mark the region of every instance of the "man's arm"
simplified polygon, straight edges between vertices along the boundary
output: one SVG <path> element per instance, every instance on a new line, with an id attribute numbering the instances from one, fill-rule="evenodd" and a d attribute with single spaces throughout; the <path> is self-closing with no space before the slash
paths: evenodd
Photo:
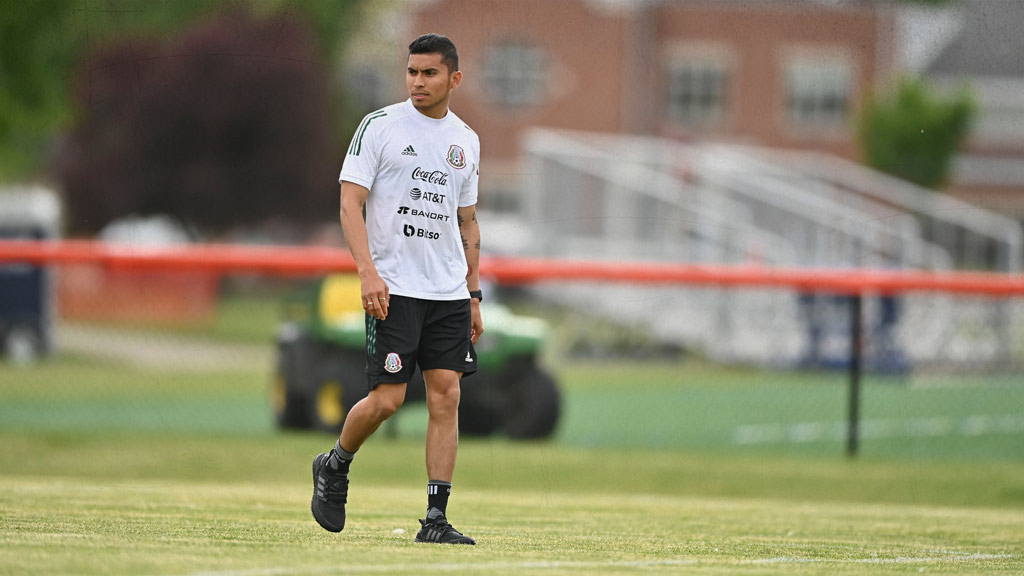
<path id="1" fill-rule="evenodd" d="M 370 253 L 366 225 L 363 212 L 369 193 L 369 189 L 349 181 L 343 181 L 341 185 L 341 200 L 340 219 L 347 246 L 355 261 L 361 284 L 362 307 L 371 315 L 382 320 L 386 318 L 389 304 L 389 289 L 377 272 Z"/>
<path id="2" fill-rule="evenodd" d="M 481 244 L 481 236 L 474 206 L 460 207 L 457 212 L 459 226 L 468 266 L 467 281 L 469 291 L 480 290 L 479 275 L 480 252 Z M 472 297 L 471 302 L 472 325 L 471 330 L 471 337 L 474 344 L 477 342 L 484 329 L 480 309 L 480 300 Z"/>

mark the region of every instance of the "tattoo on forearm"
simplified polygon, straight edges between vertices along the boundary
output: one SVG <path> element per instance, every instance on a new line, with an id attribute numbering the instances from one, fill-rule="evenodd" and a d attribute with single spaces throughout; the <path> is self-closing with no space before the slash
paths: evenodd
<path id="1" fill-rule="evenodd" d="M 465 234 L 465 230 L 462 230 L 463 234 L 461 236 L 463 248 L 468 251 L 470 248 L 470 243 Z M 474 233 L 474 231 L 471 227 L 469 230 L 471 236 L 477 236 L 477 241 L 473 243 L 473 247 L 478 250 L 480 249 L 480 242 L 478 234 Z M 466 223 L 466 220 L 463 214 L 457 214 L 458 223 L 461 230 Z M 470 219 L 475 225 L 477 222 L 476 212 L 474 211 L 470 213 Z"/>

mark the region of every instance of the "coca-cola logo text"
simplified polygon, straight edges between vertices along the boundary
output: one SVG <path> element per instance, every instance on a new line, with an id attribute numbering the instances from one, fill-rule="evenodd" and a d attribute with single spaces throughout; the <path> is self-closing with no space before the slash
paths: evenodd
<path id="1" fill-rule="evenodd" d="M 439 170 L 431 171 L 425 170 L 420 167 L 416 167 L 411 174 L 412 179 L 426 182 L 443 186 L 447 186 L 448 173 Z"/>

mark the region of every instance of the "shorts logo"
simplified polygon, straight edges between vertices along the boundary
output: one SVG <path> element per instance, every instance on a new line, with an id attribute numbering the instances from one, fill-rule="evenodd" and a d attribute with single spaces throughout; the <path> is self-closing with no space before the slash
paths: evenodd
<path id="1" fill-rule="evenodd" d="M 451 145 L 448 153 L 447 162 L 453 167 L 460 170 L 466 166 L 464 149 L 457 145 Z"/>
<path id="2" fill-rule="evenodd" d="M 402 364 L 400 356 L 396 353 L 388 353 L 384 363 L 384 367 L 386 371 L 393 374 L 399 372 L 402 368 Z"/>

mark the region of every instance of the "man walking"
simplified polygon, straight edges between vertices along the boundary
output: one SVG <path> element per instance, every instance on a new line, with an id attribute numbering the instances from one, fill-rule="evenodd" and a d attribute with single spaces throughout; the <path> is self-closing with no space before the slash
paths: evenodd
<path id="1" fill-rule="evenodd" d="M 341 171 L 341 225 L 360 277 L 362 304 L 366 312 L 366 371 L 369 394 L 349 410 L 337 445 L 328 453 L 318 455 L 313 461 L 314 493 L 311 504 L 312 515 L 323 528 L 336 533 L 344 529 L 349 467 L 358 448 L 403 404 L 406 387 L 418 365 L 424 376 L 429 417 L 425 449 L 428 481 L 427 512 L 416 542 L 476 544 L 447 523 L 447 506 L 456 459 L 461 378 L 478 370 L 474 345 L 483 331 L 479 282 L 480 233 L 476 217 L 480 149 L 478 136 L 448 108 L 452 93 L 462 82 L 455 45 L 444 35 L 425 34 L 410 43 L 406 81 L 410 99 L 366 115 L 353 137 Z"/>

